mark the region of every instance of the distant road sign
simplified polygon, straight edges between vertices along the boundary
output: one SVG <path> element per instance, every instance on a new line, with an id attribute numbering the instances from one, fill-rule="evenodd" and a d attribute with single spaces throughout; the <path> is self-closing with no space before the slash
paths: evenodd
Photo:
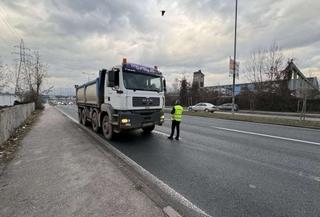
<path id="1" fill-rule="evenodd" d="M 236 69 L 234 69 L 234 61 L 230 56 L 229 67 L 229 76 L 233 76 L 234 71 L 236 75 L 236 78 L 240 79 L 239 78 L 239 72 L 240 62 L 237 61 L 236 64 Z"/>

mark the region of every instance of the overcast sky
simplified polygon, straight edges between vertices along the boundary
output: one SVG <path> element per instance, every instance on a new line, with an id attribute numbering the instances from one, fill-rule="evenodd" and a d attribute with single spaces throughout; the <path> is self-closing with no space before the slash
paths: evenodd
<path id="1" fill-rule="evenodd" d="M 16 55 L 11 54 L 14 50 L 13 46 L 19 44 L 19 38 L 23 38 L 26 47 L 40 50 L 43 61 L 49 65 L 49 83 L 57 87 L 71 87 L 75 84 L 79 84 L 87 80 L 87 76 L 81 72 L 92 73 L 91 78 L 95 77 L 99 69 L 107 68 L 120 63 L 123 57 L 127 57 L 129 62 L 138 63 L 151 66 L 158 65 L 165 74 L 169 84 L 173 81 L 175 77 L 184 72 L 188 77 L 191 72 L 200 69 L 206 74 L 206 86 L 211 85 L 232 83 L 228 75 L 228 58 L 233 55 L 234 19 L 234 0 L 125 0 L 0 0 L 0 61 L 11 64 Z M 312 75 L 320 77 L 320 0 L 239 0 L 238 56 L 240 61 L 241 73 L 239 82 L 245 82 L 244 69 L 245 61 L 253 50 L 268 47 L 275 42 L 282 48 L 288 58 L 295 57 L 296 64 L 307 76 Z M 161 16 L 161 9 L 167 10 L 165 16 Z"/>

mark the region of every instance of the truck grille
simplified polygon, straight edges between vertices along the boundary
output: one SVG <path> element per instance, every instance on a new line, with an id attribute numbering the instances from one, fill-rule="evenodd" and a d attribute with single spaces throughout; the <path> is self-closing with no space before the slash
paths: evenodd
<path id="1" fill-rule="evenodd" d="M 156 97 L 149 97 L 151 98 L 143 97 L 133 97 L 133 101 L 132 104 L 133 102 L 133 107 L 137 107 L 154 106 L 159 106 L 160 104 L 160 98 Z"/>

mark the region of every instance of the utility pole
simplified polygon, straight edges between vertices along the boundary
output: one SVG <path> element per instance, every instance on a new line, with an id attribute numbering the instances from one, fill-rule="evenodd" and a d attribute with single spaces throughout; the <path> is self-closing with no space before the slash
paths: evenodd
<path id="1" fill-rule="evenodd" d="M 19 59 L 16 60 L 19 61 L 18 70 L 16 73 L 15 90 L 15 95 L 19 95 L 21 90 L 20 90 L 21 88 L 19 84 L 22 72 L 25 74 L 27 70 L 27 64 L 26 66 L 27 60 L 26 56 L 27 57 L 31 56 L 28 54 L 26 54 L 26 50 L 31 50 L 25 47 L 23 39 L 21 39 L 20 44 L 13 47 L 20 49 L 19 50 L 18 52 L 13 52 L 13 54 L 19 55 Z"/>
<path id="2" fill-rule="evenodd" d="M 237 40 L 237 12 L 238 4 L 238 0 L 236 0 L 235 11 L 235 25 L 234 42 L 234 60 L 233 64 L 234 62 L 233 71 L 233 78 L 232 95 L 232 113 L 234 116 L 235 99 L 235 79 L 236 73 L 235 75 L 236 71 L 236 56 Z"/>

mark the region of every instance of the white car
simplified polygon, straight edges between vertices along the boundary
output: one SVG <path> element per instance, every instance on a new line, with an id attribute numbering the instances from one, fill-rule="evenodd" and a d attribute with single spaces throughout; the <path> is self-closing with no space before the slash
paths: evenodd
<path id="1" fill-rule="evenodd" d="M 188 109 L 190 111 L 202 111 L 209 112 L 213 113 L 213 112 L 218 110 L 217 106 L 214 105 L 210 103 L 199 103 L 193 106 L 189 106 Z"/>

